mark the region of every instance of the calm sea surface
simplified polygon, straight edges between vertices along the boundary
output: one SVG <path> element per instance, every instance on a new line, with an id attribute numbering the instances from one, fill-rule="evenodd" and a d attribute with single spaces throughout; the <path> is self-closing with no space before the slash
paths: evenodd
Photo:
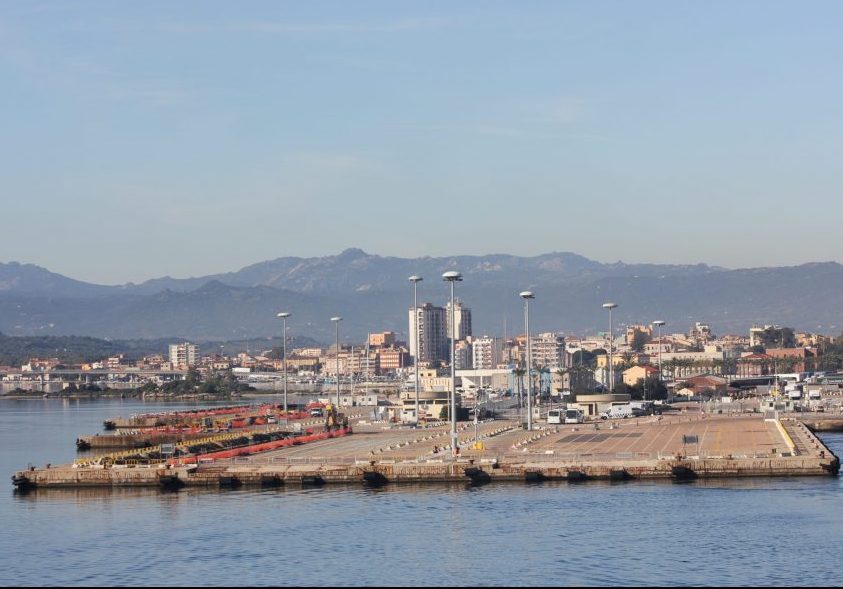
<path id="1" fill-rule="evenodd" d="M 156 490 L 39 491 L 17 496 L 8 477 L 28 464 L 63 463 L 75 458 L 75 437 L 100 431 L 104 418 L 133 413 L 187 407 L 128 401 L 68 401 L 40 399 L 23 401 L 0 400 L 0 473 L 7 482 L 0 492 L 0 585 L 570 585 L 716 584 L 721 585 L 840 585 L 843 580 L 840 555 L 843 544 L 843 485 L 840 478 L 764 479 L 688 483 L 650 482 L 524 485 L 502 484 L 476 488 L 437 485 L 369 490 L 354 486 L 307 489 L 160 492 Z M 843 453 L 843 434 L 823 438 L 839 456 Z"/>

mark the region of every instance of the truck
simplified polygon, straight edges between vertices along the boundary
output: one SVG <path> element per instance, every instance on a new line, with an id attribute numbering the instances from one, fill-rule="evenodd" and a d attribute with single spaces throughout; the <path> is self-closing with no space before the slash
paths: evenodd
<path id="1" fill-rule="evenodd" d="M 792 400 L 798 400 L 802 399 L 803 393 L 803 385 L 799 384 L 787 384 L 785 390 L 786 395 Z"/>
<path id="2" fill-rule="evenodd" d="M 601 419 L 624 419 L 634 416 L 633 409 L 630 404 L 621 404 L 617 405 L 614 405 L 609 409 L 600 414 Z"/>

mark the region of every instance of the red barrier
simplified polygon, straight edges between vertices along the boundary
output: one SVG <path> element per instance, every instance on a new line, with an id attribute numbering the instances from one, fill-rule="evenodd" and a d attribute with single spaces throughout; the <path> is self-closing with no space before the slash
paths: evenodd
<path id="1" fill-rule="evenodd" d="M 187 457 L 170 462 L 172 464 L 176 463 L 185 464 L 195 464 L 200 460 L 219 460 L 228 459 L 240 456 L 247 456 L 281 448 L 344 436 L 352 433 L 351 428 L 347 428 L 330 432 L 323 432 L 315 434 L 310 429 L 306 435 L 263 443 L 237 448 L 210 453 Z"/>

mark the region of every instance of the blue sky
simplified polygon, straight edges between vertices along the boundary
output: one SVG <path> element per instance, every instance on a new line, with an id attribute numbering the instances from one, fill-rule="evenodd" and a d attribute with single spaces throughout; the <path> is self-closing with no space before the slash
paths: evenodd
<path id="1" fill-rule="evenodd" d="M 840 234 L 843 138 L 842 5 L 838 2 L 248 2 L 7 2 L 0 3 L 0 164 L 3 224 L 0 233 L 0 261 L 32 262 L 80 279 L 109 283 L 226 271 L 281 255 L 319 256 L 358 246 L 372 253 L 404 256 L 572 251 L 603 261 L 705 263 L 738 267 L 843 259 Z"/>

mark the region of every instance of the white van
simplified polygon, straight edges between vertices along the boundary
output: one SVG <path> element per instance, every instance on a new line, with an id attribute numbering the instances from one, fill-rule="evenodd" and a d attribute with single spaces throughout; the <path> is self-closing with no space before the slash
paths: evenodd
<path id="1" fill-rule="evenodd" d="M 582 411 L 575 409 L 569 409 L 565 411 L 564 424 L 580 424 L 584 422 L 584 415 Z"/>
<path id="2" fill-rule="evenodd" d="M 547 418 L 547 424 L 562 424 L 562 411 L 557 409 L 553 409 L 548 411 Z"/>
<path id="3" fill-rule="evenodd" d="M 625 419 L 633 416 L 633 410 L 630 404 L 625 404 L 621 405 L 615 405 L 601 414 L 601 419 Z"/>

